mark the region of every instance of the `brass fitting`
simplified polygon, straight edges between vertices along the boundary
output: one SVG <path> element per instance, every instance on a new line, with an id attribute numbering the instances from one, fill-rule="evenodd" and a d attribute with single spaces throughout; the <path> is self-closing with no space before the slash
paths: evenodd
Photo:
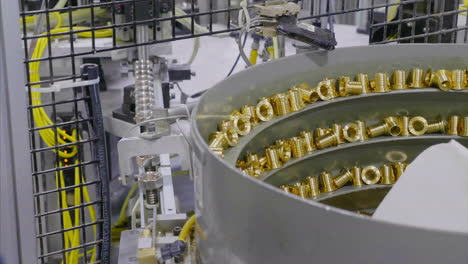
<path id="1" fill-rule="evenodd" d="M 428 122 L 428 128 L 426 132 L 427 134 L 438 133 L 445 133 L 447 126 L 447 121 L 446 120 L 442 120 L 438 121 Z"/>
<path id="2" fill-rule="evenodd" d="M 410 78 L 410 82 L 409 87 L 412 88 L 422 88 L 426 87 L 424 80 L 425 79 L 424 70 L 419 68 L 414 68 L 411 72 Z"/>
<path id="3" fill-rule="evenodd" d="M 281 161 L 286 163 L 287 162 L 291 159 L 292 155 L 292 148 L 290 142 L 286 140 L 276 140 L 276 146 L 278 153 L 279 157 Z"/>
<path id="4" fill-rule="evenodd" d="M 373 166 L 366 166 L 368 167 L 364 167 L 361 172 L 361 177 L 362 181 L 368 185 L 375 184 L 379 182 L 381 177 L 381 173 L 377 167 Z"/>
<path id="5" fill-rule="evenodd" d="M 347 95 L 346 86 L 347 83 L 350 82 L 351 82 L 351 78 L 348 76 L 342 76 L 338 78 L 338 87 L 337 92 L 339 96 L 343 97 Z"/>
<path id="6" fill-rule="evenodd" d="M 314 136 L 316 139 L 320 137 L 328 134 L 332 132 L 333 131 L 329 128 L 316 128 L 314 131 Z"/>
<path id="7" fill-rule="evenodd" d="M 250 133 L 252 127 L 250 121 L 250 117 L 239 113 L 240 114 L 235 114 L 231 115 L 232 124 L 235 131 L 240 135 L 246 135 L 249 133 Z"/>
<path id="8" fill-rule="evenodd" d="M 357 81 L 350 81 L 345 83 L 344 89 L 346 93 L 346 95 L 355 95 L 366 94 L 367 92 L 365 87 L 361 82 Z"/>
<path id="9" fill-rule="evenodd" d="M 324 135 L 317 138 L 316 143 L 317 148 L 322 149 L 333 146 L 336 146 L 338 143 L 338 137 L 334 132 Z"/>
<path id="10" fill-rule="evenodd" d="M 460 116 L 454 115 L 455 116 L 450 116 L 448 122 L 448 127 L 447 134 L 452 135 L 457 135 L 459 134 L 460 122 Z"/>
<path id="11" fill-rule="evenodd" d="M 293 158 L 300 158 L 304 156 L 305 156 L 304 142 L 301 138 L 297 137 L 294 137 L 290 139 L 291 144 L 292 154 Z"/>
<path id="12" fill-rule="evenodd" d="M 287 185 L 282 185 L 278 187 L 285 192 L 290 193 L 291 192 L 291 188 Z"/>
<path id="13" fill-rule="evenodd" d="M 246 163 L 250 166 L 251 166 L 255 168 L 261 168 L 260 159 L 258 155 L 259 154 L 251 153 L 247 153 L 246 156 Z"/>
<path id="14" fill-rule="evenodd" d="M 462 119 L 461 123 L 460 136 L 468 137 L 468 116 L 464 116 Z"/>
<path id="15" fill-rule="evenodd" d="M 297 195 L 303 198 L 308 198 L 309 196 L 309 194 L 308 185 L 303 184 L 299 182 L 298 182 L 294 184 L 294 187 L 297 191 Z"/>
<path id="16" fill-rule="evenodd" d="M 221 120 L 218 124 L 218 131 L 222 131 L 223 132 L 233 128 L 232 120 Z"/>
<path id="17" fill-rule="evenodd" d="M 333 181 L 334 181 L 334 183 L 337 188 L 341 188 L 342 187 L 353 180 L 353 176 L 349 170 L 345 169 L 343 169 L 338 176 L 335 177 Z"/>
<path id="18" fill-rule="evenodd" d="M 380 123 L 367 127 L 367 133 L 370 138 L 377 137 L 386 134 L 388 131 L 388 124 L 384 122 L 382 123 Z"/>
<path id="19" fill-rule="evenodd" d="M 223 132 L 218 131 L 213 133 L 209 136 L 209 146 L 211 149 L 215 148 L 219 148 L 223 149 L 227 148 L 228 143 L 225 136 Z"/>
<path id="20" fill-rule="evenodd" d="M 417 117 L 414 117 L 409 120 L 409 129 L 410 133 L 416 136 L 418 136 L 422 135 L 426 133 L 428 128 L 428 124 L 427 120 L 423 117 L 419 116 L 415 116 Z"/>
<path id="21" fill-rule="evenodd" d="M 433 71 L 430 69 L 428 69 L 424 76 L 424 83 L 426 86 L 427 87 L 433 87 L 435 84 L 434 79 L 435 75 Z"/>
<path id="22" fill-rule="evenodd" d="M 254 126 L 258 125 L 259 120 L 256 114 L 256 111 L 255 106 L 251 105 L 245 105 L 241 107 L 241 114 L 245 115 L 250 117 L 250 122 L 252 126 Z"/>
<path id="23" fill-rule="evenodd" d="M 288 97 L 291 111 L 295 112 L 303 109 L 305 106 L 304 102 L 302 98 L 302 94 L 300 89 L 294 88 L 288 91 Z"/>
<path id="24" fill-rule="evenodd" d="M 306 178 L 306 181 L 308 185 L 310 193 L 310 196 L 313 198 L 317 197 L 320 193 L 319 182 L 317 178 L 317 177 L 310 176 Z"/>
<path id="25" fill-rule="evenodd" d="M 269 147 L 265 149 L 265 155 L 267 159 L 267 164 L 268 168 L 272 169 L 276 169 L 281 167 L 282 165 L 282 163 L 279 158 L 278 152 L 276 148 Z"/>
<path id="26" fill-rule="evenodd" d="M 395 179 L 392 168 L 390 165 L 384 165 L 380 167 L 381 177 L 380 184 L 389 185 L 394 183 L 395 181 Z"/>
<path id="27" fill-rule="evenodd" d="M 291 112 L 290 104 L 288 98 L 289 97 L 285 94 L 281 93 L 280 94 L 276 94 L 271 97 L 271 100 L 274 111 L 277 116 L 283 116 Z"/>
<path id="28" fill-rule="evenodd" d="M 320 176 L 322 187 L 322 192 L 325 193 L 331 192 L 335 190 L 336 190 L 336 188 L 334 184 L 332 175 L 329 171 L 325 171 L 320 174 Z"/>
<path id="29" fill-rule="evenodd" d="M 338 124 L 333 124 L 331 127 L 332 130 L 335 135 L 337 135 L 337 144 L 341 144 L 346 143 L 345 139 L 344 138 L 343 128 L 342 125 Z"/>
<path id="30" fill-rule="evenodd" d="M 242 170 L 245 174 L 246 174 L 253 177 L 257 178 L 260 177 L 260 176 L 262 172 L 261 168 L 257 168 L 253 166 L 246 166 L 248 167 Z"/>
<path id="31" fill-rule="evenodd" d="M 401 131 L 400 136 L 408 136 L 410 135 L 409 130 L 409 117 L 407 116 L 400 116 L 398 120 L 400 128 Z"/>
<path id="32" fill-rule="evenodd" d="M 261 121 L 266 122 L 270 120 L 274 117 L 274 112 L 273 107 L 270 102 L 268 98 L 262 97 L 256 107 L 256 115 Z"/>
<path id="33" fill-rule="evenodd" d="M 355 166 L 356 167 L 352 167 L 350 171 L 351 171 L 352 176 L 353 180 L 353 186 L 356 187 L 361 187 L 363 184 L 361 177 L 361 174 L 362 168 Z"/>
<path id="34" fill-rule="evenodd" d="M 465 70 L 464 70 L 456 69 L 458 70 L 453 70 L 451 74 L 452 80 L 452 89 L 455 90 L 461 90 L 466 88 L 467 80 L 465 73 Z"/>
<path id="35" fill-rule="evenodd" d="M 224 135 L 228 144 L 228 145 L 232 147 L 237 145 L 239 141 L 239 136 L 237 132 L 232 128 L 228 129 L 229 130 L 224 131 Z"/>
<path id="36" fill-rule="evenodd" d="M 309 104 L 312 103 L 316 102 L 319 98 L 319 96 L 316 88 L 312 88 L 308 89 L 301 89 L 301 95 L 304 102 Z"/>
<path id="37" fill-rule="evenodd" d="M 236 167 L 238 168 L 242 168 L 246 167 L 246 163 L 247 164 L 244 160 L 237 160 L 236 163 Z"/>
<path id="38" fill-rule="evenodd" d="M 367 139 L 368 138 L 366 124 L 365 122 L 361 120 L 357 120 L 355 123 L 358 125 L 360 134 L 360 140 L 363 141 Z"/>
<path id="39" fill-rule="evenodd" d="M 359 83 L 360 82 L 363 88 L 363 93 L 371 92 L 370 91 L 370 85 L 369 76 L 368 74 L 360 73 L 358 75 L 357 73 L 356 79 Z"/>
<path id="40" fill-rule="evenodd" d="M 263 156 L 259 158 L 260 165 L 262 169 L 262 170 L 266 170 L 269 169 L 268 166 L 268 164 L 266 156 Z"/>
<path id="41" fill-rule="evenodd" d="M 317 87 L 317 92 L 320 99 L 324 100 L 324 101 L 332 99 L 335 97 L 335 85 L 334 80 L 330 79 L 327 79 L 320 82 L 319 83 Z"/>
<path id="42" fill-rule="evenodd" d="M 395 70 L 392 77 L 393 82 L 392 89 L 395 90 L 400 90 L 407 89 L 408 87 L 407 82 L 407 78 L 406 71 L 402 70 Z"/>
<path id="43" fill-rule="evenodd" d="M 360 127 L 355 123 L 352 123 L 345 125 L 344 129 L 343 127 L 344 138 L 346 141 L 351 142 L 355 142 L 361 140 L 361 134 Z"/>
<path id="44" fill-rule="evenodd" d="M 304 143 L 304 150 L 309 153 L 310 152 L 314 151 L 316 148 L 314 142 L 313 135 L 311 131 L 301 131 L 300 133 L 300 137 L 303 139 Z"/>
<path id="45" fill-rule="evenodd" d="M 398 180 L 404 172 L 407 166 L 407 164 L 399 162 L 400 163 L 396 163 L 392 164 L 392 166 L 394 174 L 395 181 L 399 181 Z"/>
<path id="46" fill-rule="evenodd" d="M 443 69 L 437 71 L 434 76 L 434 81 L 440 90 L 445 91 L 449 91 L 452 87 L 452 83 L 451 72 Z"/>
<path id="47" fill-rule="evenodd" d="M 224 148 L 212 147 L 210 147 L 210 150 L 220 157 L 223 158 L 224 158 Z"/>
<path id="48" fill-rule="evenodd" d="M 374 79 L 375 80 L 371 81 L 371 87 L 374 93 L 384 93 L 390 91 L 390 81 L 388 76 L 387 73 L 377 73 L 374 75 Z"/>
<path id="49" fill-rule="evenodd" d="M 392 136 L 399 136 L 401 133 L 401 128 L 399 125 L 399 120 L 395 117 L 388 117 L 384 119 L 384 121 L 388 126 L 388 133 Z"/>

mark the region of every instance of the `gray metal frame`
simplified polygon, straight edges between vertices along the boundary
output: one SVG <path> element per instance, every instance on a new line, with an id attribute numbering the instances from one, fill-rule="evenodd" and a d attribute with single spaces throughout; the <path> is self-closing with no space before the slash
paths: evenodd
<path id="1" fill-rule="evenodd" d="M 26 100 L 24 72 L 22 62 L 23 49 L 20 44 L 19 13 L 18 1 L 0 0 L 0 255 L 5 263 L 36 263 L 36 247 L 32 180 L 30 163 Z"/>
<path id="2" fill-rule="evenodd" d="M 313 84 L 327 76 L 353 75 L 360 72 L 372 73 L 380 71 L 388 72 L 397 68 L 426 67 L 451 69 L 468 66 L 468 45 L 386 45 L 337 49 L 331 52 L 320 51 L 293 56 L 251 68 L 221 82 L 206 93 L 194 111 L 192 125 L 192 137 L 194 142 L 195 160 L 194 168 L 197 223 L 198 227 L 200 256 L 203 263 L 247 264 L 254 263 L 440 263 L 465 263 L 468 258 L 468 233 L 448 232 L 418 228 L 384 222 L 288 194 L 271 185 L 241 173 L 234 165 L 218 157 L 208 149 L 206 142 L 209 133 L 217 129 L 217 122 L 228 117 L 232 111 L 246 104 L 256 104 L 258 98 L 284 91 L 293 85 L 303 81 Z M 317 115 L 305 120 L 316 123 L 328 117 Z"/>

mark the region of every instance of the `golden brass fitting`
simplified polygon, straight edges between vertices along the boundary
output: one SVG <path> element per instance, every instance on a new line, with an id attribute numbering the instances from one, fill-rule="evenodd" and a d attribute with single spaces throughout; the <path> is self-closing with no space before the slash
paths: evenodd
<path id="1" fill-rule="evenodd" d="M 274 111 L 277 116 L 283 116 L 291 112 L 290 104 L 288 99 L 288 95 L 281 93 L 280 94 L 276 94 L 272 96 L 270 100 L 271 100 Z"/>
<path id="2" fill-rule="evenodd" d="M 464 116 L 461 121 L 460 133 L 459 135 L 461 136 L 468 137 L 468 116 Z"/>
<path id="3" fill-rule="evenodd" d="M 402 70 L 395 70 L 392 77 L 393 83 L 392 89 L 395 90 L 400 90 L 407 89 L 408 87 L 407 82 L 407 78 L 406 71 Z"/>
<path id="4" fill-rule="evenodd" d="M 335 97 L 335 84 L 333 80 L 331 79 L 327 79 L 320 82 L 319 83 L 317 87 L 317 92 L 319 97 L 324 101 L 332 99 Z"/>
<path id="5" fill-rule="evenodd" d="M 316 88 L 311 88 L 309 89 L 300 89 L 301 91 L 302 100 L 306 103 L 308 103 L 308 104 L 316 102 L 319 98 L 319 96 Z"/>
<path id="6" fill-rule="evenodd" d="M 297 137 L 293 137 L 290 141 L 291 142 L 292 154 L 293 158 L 299 158 L 305 156 L 304 142 L 301 138 Z"/>
<path id="7" fill-rule="evenodd" d="M 409 120 L 409 129 L 410 133 L 416 136 L 418 136 L 422 135 L 426 133 L 428 128 L 428 124 L 427 120 L 423 117 L 419 116 L 415 116 L 417 117 L 414 117 Z"/>
<path id="8" fill-rule="evenodd" d="M 269 169 L 268 166 L 268 164 L 266 156 L 263 156 L 259 158 L 260 165 L 263 170 Z"/>
<path id="9" fill-rule="evenodd" d="M 328 134 L 332 132 L 333 131 L 329 128 L 316 128 L 314 131 L 314 136 L 316 139 L 320 137 Z"/>
<path id="10" fill-rule="evenodd" d="M 367 133 L 370 138 L 377 137 L 386 134 L 388 131 L 388 124 L 384 122 L 382 123 L 380 123 L 367 127 Z"/>
<path id="11" fill-rule="evenodd" d="M 260 158 L 259 158 L 258 154 L 252 153 L 247 153 L 246 156 L 246 163 L 250 166 L 254 167 L 255 168 L 261 168 L 260 162 Z"/>
<path id="12" fill-rule="evenodd" d="M 228 145 L 232 147 L 237 145 L 239 141 L 239 136 L 237 132 L 232 128 L 230 128 L 225 131 L 224 130 L 224 135 L 228 144 Z"/>
<path id="13" fill-rule="evenodd" d="M 223 132 L 233 128 L 232 120 L 221 120 L 218 124 L 218 131 L 222 131 Z"/>
<path id="14" fill-rule="evenodd" d="M 360 134 L 360 140 L 363 141 L 367 139 L 368 138 L 366 124 L 364 121 L 359 120 L 358 119 L 355 123 L 358 125 Z"/>
<path id="15" fill-rule="evenodd" d="M 246 163 L 247 164 L 244 160 L 237 160 L 236 163 L 236 167 L 238 168 L 242 168 L 246 167 Z"/>
<path id="16" fill-rule="evenodd" d="M 464 70 L 456 69 L 458 70 L 453 70 L 451 74 L 452 80 L 452 89 L 457 90 L 461 90 L 466 88 L 467 80 L 467 78 Z"/>
<path id="17" fill-rule="evenodd" d="M 373 92 L 380 93 L 384 93 L 390 91 L 390 81 L 388 76 L 387 73 L 376 73 L 372 82 L 371 80 L 371 87 Z"/>
<path id="18" fill-rule="evenodd" d="M 336 188 L 334 184 L 332 175 L 329 171 L 325 171 L 320 174 L 321 183 L 322 187 L 322 192 L 325 193 L 331 192 L 335 190 L 336 190 Z"/>
<path id="19" fill-rule="evenodd" d="M 434 74 L 434 81 L 438 88 L 443 91 L 447 91 L 451 89 L 452 87 L 452 80 L 450 71 L 444 70 L 443 69 L 438 71 Z"/>
<path id="20" fill-rule="evenodd" d="M 450 116 L 448 122 L 448 127 L 447 134 L 452 135 L 458 135 L 460 130 L 460 116 L 454 115 L 455 116 Z"/>
<path id="21" fill-rule="evenodd" d="M 289 188 L 290 193 L 294 194 L 298 196 L 300 195 L 299 190 L 296 185 L 289 186 L 290 190 Z"/>
<path id="22" fill-rule="evenodd" d="M 333 132 L 319 137 L 317 138 L 316 143 L 317 148 L 322 149 L 329 147 L 338 145 L 338 136 Z"/>
<path id="23" fill-rule="evenodd" d="M 367 92 L 365 87 L 361 82 L 357 81 L 350 81 L 345 83 L 344 89 L 346 93 L 346 95 L 355 95 L 366 94 Z"/>
<path id="24" fill-rule="evenodd" d="M 334 183 L 337 188 L 341 188 L 342 187 L 353 180 L 353 176 L 349 170 L 345 169 L 343 169 L 338 176 L 335 177 L 333 181 L 334 181 Z"/>
<path id="25" fill-rule="evenodd" d="M 352 167 L 350 171 L 351 171 L 352 176 L 353 180 L 353 186 L 356 187 L 361 187 L 363 184 L 361 177 L 361 174 L 362 168 L 355 166 L 356 167 Z"/>
<path id="26" fill-rule="evenodd" d="M 306 178 L 306 181 L 308 185 L 310 193 L 310 196 L 313 198 L 317 197 L 320 193 L 319 182 L 317 178 L 317 177 L 310 176 Z"/>
<path id="27" fill-rule="evenodd" d="M 398 180 L 404 172 L 407 166 L 407 164 L 399 162 L 400 163 L 396 163 L 392 164 L 393 171 L 394 175 L 395 181 L 399 181 Z"/>
<path id="28" fill-rule="evenodd" d="M 213 133 L 209 136 L 209 146 L 211 149 L 216 148 L 220 148 L 222 149 L 227 148 L 228 143 L 225 136 L 223 132 L 218 131 Z"/>
<path id="29" fill-rule="evenodd" d="M 281 161 L 286 163 L 287 162 L 291 159 L 292 155 L 292 148 L 290 142 L 286 140 L 276 140 L 276 147 Z"/>
<path id="30" fill-rule="evenodd" d="M 274 117 L 274 112 L 273 107 L 270 102 L 268 98 L 262 97 L 256 107 L 256 115 L 261 121 L 266 122 L 270 120 Z"/>
<path id="31" fill-rule="evenodd" d="M 409 87 L 412 88 L 422 88 L 426 87 L 424 80 L 425 79 L 424 70 L 419 68 L 414 68 L 411 72 L 410 78 L 410 82 Z"/>
<path id="32" fill-rule="evenodd" d="M 291 189 L 288 185 L 281 185 L 279 188 L 285 192 L 290 193 Z"/>
<path id="33" fill-rule="evenodd" d="M 407 116 L 403 116 L 399 117 L 398 121 L 400 128 L 400 136 L 408 136 L 410 135 L 409 130 L 409 117 Z"/>
<path id="34" fill-rule="evenodd" d="M 252 127 L 250 121 L 250 117 L 239 113 L 240 114 L 231 115 L 232 124 L 235 131 L 240 135 L 246 135 L 250 132 Z"/>
<path id="35" fill-rule="evenodd" d="M 359 83 L 360 82 L 363 87 L 363 93 L 371 92 L 370 91 L 370 86 L 369 75 L 367 74 L 359 73 L 358 75 L 357 73 L 356 79 Z"/>
<path id="36" fill-rule="evenodd" d="M 348 76 L 342 76 L 338 78 L 338 88 L 337 92 L 339 96 L 343 97 L 347 95 L 346 86 L 347 83 L 350 82 L 351 82 L 351 78 Z"/>
<path id="37" fill-rule="evenodd" d="M 250 122 L 252 126 L 254 126 L 258 125 L 259 120 L 256 114 L 256 111 L 255 106 L 251 105 L 245 105 L 241 107 L 241 114 L 245 115 L 250 117 Z"/>
<path id="38" fill-rule="evenodd" d="M 262 172 L 261 168 L 257 168 L 253 166 L 246 166 L 248 167 L 242 170 L 245 174 L 246 174 L 253 177 L 257 178 L 260 177 L 260 176 Z"/>
<path id="39" fill-rule="evenodd" d="M 296 85 L 295 85 L 291 88 L 295 89 L 294 88 L 300 89 L 304 89 L 308 90 L 311 89 L 310 85 L 306 83 L 301 83 Z"/>
<path id="40" fill-rule="evenodd" d="M 399 125 L 399 120 L 395 117 L 388 117 L 384 119 L 384 121 L 388 126 L 388 133 L 392 136 L 399 136 L 401 133 L 401 128 Z"/>
<path id="41" fill-rule="evenodd" d="M 277 149 L 269 147 L 265 149 L 265 155 L 267 159 L 267 164 L 268 168 L 272 169 L 276 169 L 281 167 L 282 166 L 282 162 L 280 161 Z"/>
<path id="42" fill-rule="evenodd" d="M 344 140 L 343 126 L 339 124 L 333 124 L 331 127 L 332 130 L 335 135 L 337 135 L 337 144 L 341 144 L 346 143 L 345 138 Z"/>
<path id="43" fill-rule="evenodd" d="M 380 184 L 389 185 L 394 183 L 395 181 L 395 180 L 392 168 L 390 165 L 384 165 L 380 167 L 381 177 Z"/>
<path id="44" fill-rule="evenodd" d="M 352 123 L 345 125 L 344 129 L 343 127 L 344 138 L 346 141 L 351 142 L 355 142 L 361 140 L 361 134 L 360 127 L 355 123 Z"/>
<path id="45" fill-rule="evenodd" d="M 224 148 L 214 147 L 210 147 L 210 150 L 220 157 L 223 158 L 224 158 Z"/>
<path id="46" fill-rule="evenodd" d="M 294 88 L 288 91 L 288 97 L 291 111 L 295 112 L 301 110 L 305 107 L 304 100 L 303 102 L 301 90 L 297 89 L 298 88 Z"/>
<path id="47" fill-rule="evenodd" d="M 433 71 L 430 69 L 429 69 L 424 76 L 424 83 L 426 86 L 427 87 L 433 87 L 435 83 L 434 80 L 435 75 Z"/>
<path id="48" fill-rule="evenodd" d="M 313 135 L 311 131 L 301 131 L 299 135 L 303 140 L 304 146 L 304 150 L 307 152 L 311 152 L 315 150 L 316 148 L 314 142 Z"/>
<path id="49" fill-rule="evenodd" d="M 361 177 L 362 181 L 368 185 L 375 184 L 379 182 L 381 177 L 381 173 L 377 167 L 373 166 L 366 166 L 368 167 L 364 167 L 361 172 Z"/>
<path id="50" fill-rule="evenodd" d="M 294 187 L 297 188 L 298 192 L 298 196 L 303 197 L 301 198 L 306 198 L 310 197 L 309 194 L 309 186 L 305 184 L 299 182 L 297 183 L 296 183 Z"/>
<path id="51" fill-rule="evenodd" d="M 426 132 L 427 134 L 438 133 L 445 133 L 447 126 L 447 121 L 446 120 L 442 120 L 438 121 L 428 122 L 428 128 Z"/>

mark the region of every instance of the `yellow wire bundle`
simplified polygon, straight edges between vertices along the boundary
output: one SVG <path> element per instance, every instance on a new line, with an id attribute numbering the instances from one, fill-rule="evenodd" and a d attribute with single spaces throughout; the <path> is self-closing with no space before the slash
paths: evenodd
<path id="1" fill-rule="evenodd" d="M 75 228 L 81 225 L 80 216 L 80 208 L 74 209 L 74 222 L 72 219 L 69 209 L 66 191 L 60 191 L 59 196 L 61 207 L 64 211 L 61 214 L 64 230 L 73 229 L 64 233 L 64 238 L 65 250 L 78 248 L 65 252 L 65 264 L 77 264 L 79 260 L 84 255 L 80 253 L 80 235 L 80 228 Z M 39 130 L 39 134 L 43 141 L 50 147 L 77 142 L 77 134 L 75 129 L 71 135 L 59 128 L 45 128 Z M 74 206 L 80 206 L 82 197 L 86 203 L 90 203 L 91 200 L 86 186 L 79 187 L 79 185 L 85 183 L 84 177 L 78 166 L 74 168 L 74 202 Z M 43 107 L 33 108 L 33 118 L 37 128 L 52 126 L 55 125 Z M 48 44 L 48 37 L 42 37 L 38 39 L 31 60 L 41 59 Z M 29 62 L 30 73 L 29 71 L 30 82 L 40 82 L 40 69 L 41 61 Z M 57 17 L 57 26 L 49 33 L 69 33 L 70 27 L 61 28 L 62 20 L 62 16 L 57 12 L 53 12 Z M 63 158 L 72 158 L 78 153 L 77 145 L 73 145 L 71 151 L 63 150 L 51 150 L 57 152 L 59 156 Z M 63 169 L 56 173 L 56 185 L 57 189 L 66 188 Z M 41 92 L 31 92 L 32 106 L 38 106 L 42 104 L 41 96 Z M 112 36 L 112 30 L 98 30 L 94 32 L 94 37 L 100 38 Z M 96 222 L 96 214 L 92 205 L 87 206 L 90 218 L 92 222 Z M 96 258 L 96 245 L 86 253 L 91 254 L 90 262 L 95 262 Z M 89 31 L 76 34 L 80 37 L 89 38 L 93 36 L 92 32 Z M 86 27 L 72 27 L 73 31 L 91 29 Z M 93 225 L 94 240 L 96 240 L 96 225 Z M 32 88 L 40 88 L 40 85 L 33 85 Z M 75 165 L 79 165 L 78 157 L 75 161 Z M 60 162 L 57 166 L 62 167 Z"/>

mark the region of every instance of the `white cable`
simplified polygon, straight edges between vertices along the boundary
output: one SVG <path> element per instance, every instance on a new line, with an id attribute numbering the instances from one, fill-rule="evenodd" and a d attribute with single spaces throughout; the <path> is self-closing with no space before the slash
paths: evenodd
<path id="1" fill-rule="evenodd" d="M 279 47 L 278 38 L 279 37 L 275 36 L 273 38 L 272 36 L 273 45 L 274 55 L 274 59 L 279 59 L 280 55 L 279 57 Z"/>
<path id="2" fill-rule="evenodd" d="M 190 64 L 192 64 L 195 60 L 198 54 L 198 53 L 200 46 L 200 41 L 199 37 L 195 37 L 193 41 L 193 47 L 191 56 L 188 61 L 187 63 Z"/>

